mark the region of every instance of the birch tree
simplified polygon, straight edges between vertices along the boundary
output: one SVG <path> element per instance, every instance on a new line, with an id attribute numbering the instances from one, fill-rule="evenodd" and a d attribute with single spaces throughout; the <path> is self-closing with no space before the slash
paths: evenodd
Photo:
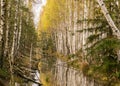
<path id="1" fill-rule="evenodd" d="M 104 0 L 97 0 L 98 4 L 99 2 L 99 6 L 100 6 L 105 17 L 108 22 L 108 23 L 110 26 L 113 32 L 113 34 L 117 36 L 119 40 L 120 36 L 120 32 L 116 25 L 115 24 L 108 11 L 103 1 Z"/>
<path id="2" fill-rule="evenodd" d="M 0 24 L 0 38 L 1 36 L 0 44 L 1 42 L 0 49 L 0 60 L 1 58 L 0 67 L 1 65 L 0 69 L 2 70 L 6 70 L 9 74 L 8 74 L 10 78 L 10 82 L 9 84 L 10 86 L 14 86 L 16 81 L 14 78 L 15 77 L 19 75 L 18 79 L 19 78 L 21 77 L 23 78 L 36 83 L 38 83 L 33 80 L 33 76 L 30 76 L 26 74 L 33 72 L 37 69 L 37 61 L 32 60 L 37 58 L 33 58 L 31 57 L 35 57 L 35 53 L 37 38 L 37 34 L 34 27 L 33 19 L 32 14 L 29 7 L 25 6 L 26 4 L 26 2 L 21 0 L 1 0 L 0 5 L 0 19 L 1 17 Z M 28 66 L 26 63 L 27 62 L 29 62 L 29 66 L 31 61 L 31 64 L 34 62 L 34 65 L 31 65 L 31 66 L 31 70 L 25 70 L 30 68 Z M 20 60 L 24 62 L 22 64 L 18 61 Z M 31 58 L 32 58 L 30 62 L 29 61 L 26 57 L 30 59 Z M 25 69 L 23 70 L 19 69 L 21 68 Z M 13 7 L 12 4 L 15 4 Z M 30 56 L 27 55 L 29 54 Z M 40 84 L 39 82 L 38 84 Z M 32 4 L 32 1 L 31 2 Z M 26 20 L 27 19 L 29 20 Z"/>
<path id="3" fill-rule="evenodd" d="M 1 40 L 2 44 L 2 48 L 1 52 L 2 50 L 1 55 L 1 61 L 2 61 L 1 63 L 2 67 L 5 62 L 6 60 L 7 62 L 6 58 L 7 60 L 8 48 L 8 27 L 9 29 L 8 23 L 8 19 L 7 21 L 8 15 L 8 7 L 7 0 L 2 0 L 1 3 L 1 24 L 2 38 L 2 42 Z"/>

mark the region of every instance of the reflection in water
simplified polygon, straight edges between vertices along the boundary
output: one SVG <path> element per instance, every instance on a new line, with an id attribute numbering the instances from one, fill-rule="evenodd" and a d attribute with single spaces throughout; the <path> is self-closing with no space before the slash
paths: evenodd
<path id="1" fill-rule="evenodd" d="M 40 82 L 40 78 L 39 80 L 40 75 L 37 69 L 36 72 L 34 79 L 35 77 L 36 82 Z M 33 86 L 39 86 L 39 85 L 34 83 L 34 84 L 31 85 Z"/>
<path id="2" fill-rule="evenodd" d="M 15 82 L 15 86 L 40 86 L 38 84 L 30 82 L 22 83 Z M 34 78 L 36 82 L 40 82 L 40 78 L 39 80 L 40 76 L 39 71 L 37 69 L 36 72 L 34 75 L 35 77 Z"/>

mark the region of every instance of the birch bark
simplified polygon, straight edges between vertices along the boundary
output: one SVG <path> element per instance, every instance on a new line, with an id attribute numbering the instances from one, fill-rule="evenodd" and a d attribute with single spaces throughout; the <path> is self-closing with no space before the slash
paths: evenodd
<path id="1" fill-rule="evenodd" d="M 2 35 L 1 38 L 2 38 L 1 41 L 2 45 L 1 43 L 2 47 L 1 52 L 1 67 L 3 67 L 4 66 L 5 68 L 4 61 L 5 60 L 6 60 L 7 53 L 8 41 L 8 37 L 7 39 L 8 35 L 8 31 L 7 20 L 8 13 L 6 12 L 8 11 L 7 8 L 7 0 L 1 0 L 1 29 L 0 27 Z"/>
<path id="2" fill-rule="evenodd" d="M 2 35 L 3 31 L 2 29 L 3 23 L 2 16 L 3 12 L 2 9 L 3 4 L 3 0 L 1 0 L 0 3 L 0 42 L 2 39 Z"/>
<path id="3" fill-rule="evenodd" d="M 0 38 L 1 46 L 2 50 L 1 48 L 1 54 L 0 61 L 1 65 L 0 65 L 2 68 L 3 64 L 2 66 L 3 62 L 3 57 L 2 59 L 3 55 L 2 53 L 3 53 L 2 49 L 3 51 L 3 43 L 4 45 L 3 38 L 3 31 L 4 19 L 3 14 L 4 16 L 4 9 L 3 11 L 4 2 L 5 1 L 1 0 L 0 5 Z"/>
<path id="4" fill-rule="evenodd" d="M 16 3 L 15 7 L 15 11 L 14 24 L 14 29 L 12 42 L 12 46 L 10 56 L 10 67 L 11 77 L 10 82 L 10 86 L 14 86 L 14 82 L 13 69 L 14 60 L 15 48 L 16 39 L 17 27 L 17 18 L 18 8 Z M 18 2 L 16 0 L 14 1 Z"/>
<path id="5" fill-rule="evenodd" d="M 112 30 L 114 35 L 116 35 L 120 40 L 120 32 L 118 28 L 116 26 L 109 13 L 103 1 L 104 0 L 97 0 L 98 3 L 101 8 L 104 15 L 106 19 Z"/>

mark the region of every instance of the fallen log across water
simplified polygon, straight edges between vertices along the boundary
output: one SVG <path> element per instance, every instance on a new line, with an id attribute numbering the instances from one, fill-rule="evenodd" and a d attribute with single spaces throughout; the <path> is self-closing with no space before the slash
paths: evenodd
<path id="1" fill-rule="evenodd" d="M 26 76 L 19 73 L 17 73 L 18 77 L 19 75 L 20 77 L 32 82 L 39 85 L 40 86 L 42 86 L 42 84 L 38 82 L 37 82 L 30 78 Z"/>
<path id="2" fill-rule="evenodd" d="M 41 83 L 36 81 L 30 77 L 25 75 L 24 73 L 19 67 L 15 66 L 13 67 L 15 67 L 14 72 L 15 74 L 22 78 L 27 80 L 28 81 L 32 82 L 39 85 L 39 86 L 43 86 L 42 85 Z"/>

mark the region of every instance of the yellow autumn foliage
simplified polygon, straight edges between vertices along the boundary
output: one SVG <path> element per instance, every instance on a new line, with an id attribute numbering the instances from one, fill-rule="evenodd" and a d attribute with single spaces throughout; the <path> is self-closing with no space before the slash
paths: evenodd
<path id="1" fill-rule="evenodd" d="M 47 0 L 46 6 L 43 8 L 44 10 L 40 16 L 40 21 L 38 26 L 38 30 L 40 31 L 37 32 L 41 31 L 41 30 L 44 31 L 52 29 L 56 29 L 56 28 L 59 24 L 64 18 L 63 17 L 64 13 L 65 3 L 64 4 L 65 0 Z"/>

